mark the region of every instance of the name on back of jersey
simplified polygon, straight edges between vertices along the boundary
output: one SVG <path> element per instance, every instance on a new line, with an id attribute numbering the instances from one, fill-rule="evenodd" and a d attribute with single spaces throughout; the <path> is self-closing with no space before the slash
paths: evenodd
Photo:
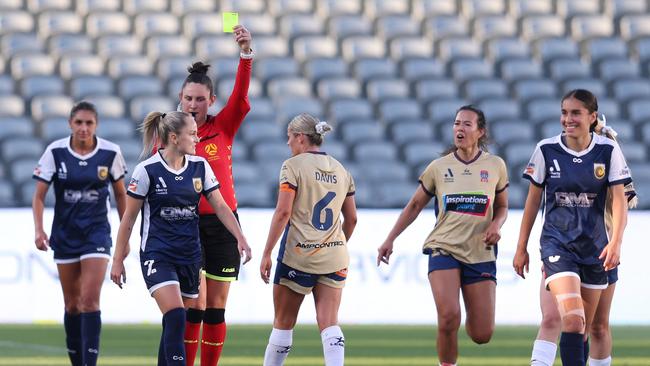
<path id="1" fill-rule="evenodd" d="M 327 183 L 336 184 L 337 182 L 337 177 L 335 174 L 331 174 L 326 172 L 319 171 L 315 171 L 314 174 L 315 179 L 322 182 Z"/>

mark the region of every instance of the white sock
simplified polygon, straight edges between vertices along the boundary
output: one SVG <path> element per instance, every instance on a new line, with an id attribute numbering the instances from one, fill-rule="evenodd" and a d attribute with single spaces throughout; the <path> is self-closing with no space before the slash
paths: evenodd
<path id="1" fill-rule="evenodd" d="M 555 343 L 542 340 L 535 340 L 531 358 L 531 366 L 552 366 L 554 362 L 556 356 L 557 346 Z"/>
<path id="2" fill-rule="evenodd" d="M 594 359 L 590 357 L 589 358 L 589 366 L 610 366 L 611 364 L 611 360 L 612 360 L 611 356 L 606 357 L 608 358 L 602 359 Z"/>
<path id="3" fill-rule="evenodd" d="M 282 366 L 291 349 L 292 343 L 292 334 L 293 330 L 282 330 L 274 328 L 273 327 L 265 353 L 263 366 Z"/>
<path id="4" fill-rule="evenodd" d="M 441 363 L 440 362 L 439 366 L 457 366 L 457 364 L 443 363 L 445 364 Z"/>
<path id="5" fill-rule="evenodd" d="M 340 327 L 337 324 L 324 329 L 321 333 L 325 362 L 325 366 L 344 366 L 344 350 L 345 342 L 343 334 Z"/>

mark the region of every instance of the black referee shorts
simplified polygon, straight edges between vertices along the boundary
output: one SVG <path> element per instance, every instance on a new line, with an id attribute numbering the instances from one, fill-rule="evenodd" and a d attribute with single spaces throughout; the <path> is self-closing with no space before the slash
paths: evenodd
<path id="1" fill-rule="evenodd" d="M 199 231 L 201 244 L 203 267 L 206 277 L 213 280 L 226 282 L 231 281 L 236 281 L 238 277 L 240 266 L 240 256 L 237 247 L 237 240 L 228 230 L 214 213 L 210 215 L 201 215 L 199 218 Z M 233 212 L 238 221 L 239 221 L 237 212 Z"/>

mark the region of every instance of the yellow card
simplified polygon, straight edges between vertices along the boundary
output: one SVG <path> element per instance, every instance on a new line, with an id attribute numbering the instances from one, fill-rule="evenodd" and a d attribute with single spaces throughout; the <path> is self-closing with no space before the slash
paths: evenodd
<path id="1" fill-rule="evenodd" d="M 222 18 L 223 32 L 226 33 L 232 33 L 234 32 L 233 27 L 239 24 L 238 17 L 239 14 L 236 12 L 225 12 L 223 13 L 222 14 Z"/>

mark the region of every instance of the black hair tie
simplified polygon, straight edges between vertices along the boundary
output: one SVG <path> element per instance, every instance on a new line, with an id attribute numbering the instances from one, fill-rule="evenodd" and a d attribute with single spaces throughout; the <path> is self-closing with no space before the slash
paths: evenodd
<path id="1" fill-rule="evenodd" d="M 162 113 L 161 118 L 162 119 L 164 119 L 166 115 L 166 113 Z"/>

